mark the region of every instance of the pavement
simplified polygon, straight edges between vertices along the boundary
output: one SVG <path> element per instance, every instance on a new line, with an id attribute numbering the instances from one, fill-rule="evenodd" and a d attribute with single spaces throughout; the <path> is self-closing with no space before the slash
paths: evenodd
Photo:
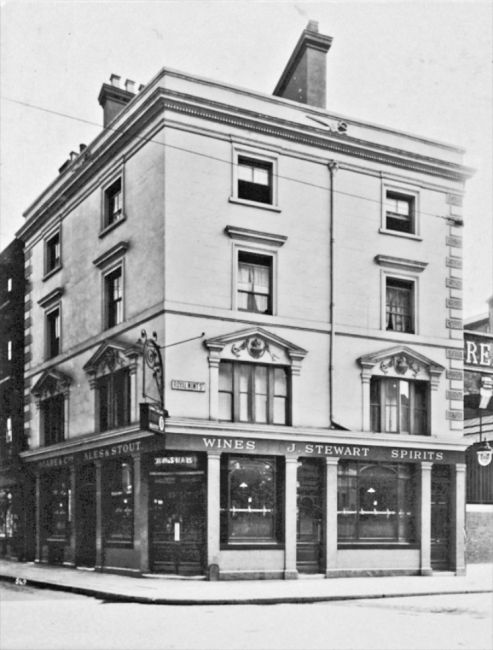
<path id="1" fill-rule="evenodd" d="M 112 602 L 130 602 L 175 605 L 264 604 L 289 603 L 308 603 L 328 601 L 450 594 L 493 592 L 493 564 L 468 564 L 465 576 L 457 576 L 450 572 L 438 572 L 431 576 L 355 577 L 345 578 L 331 578 L 303 576 L 296 580 L 272 580 L 208 581 L 204 579 L 181 579 L 174 576 L 163 576 L 147 575 L 142 577 L 124 576 L 90 570 L 0 559 L 0 580 L 87 595 Z"/>

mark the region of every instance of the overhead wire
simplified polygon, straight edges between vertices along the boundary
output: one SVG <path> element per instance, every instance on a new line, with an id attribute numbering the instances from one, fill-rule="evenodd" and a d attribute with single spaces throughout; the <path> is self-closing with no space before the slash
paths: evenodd
<path id="1" fill-rule="evenodd" d="M 103 131 L 111 131 L 122 134 L 125 129 L 109 126 L 102 127 L 100 123 L 89 120 L 69 114 L 8 97 L 0 97 L 6 101 L 75 121 L 93 126 Z M 231 166 L 235 164 L 230 160 L 208 154 L 195 150 L 180 146 L 162 142 L 154 139 L 136 135 L 135 139 L 145 143 L 151 143 L 155 144 L 205 158 Z M 289 181 L 297 183 L 324 191 L 328 192 L 331 190 L 325 185 L 321 185 L 295 177 L 287 176 L 280 174 L 274 174 L 275 178 Z M 337 194 L 380 205 L 382 200 L 368 197 L 340 190 L 333 190 Z M 419 210 L 420 215 L 424 215 L 448 221 L 450 216 Z M 351 215 L 358 218 L 360 215 Z"/>

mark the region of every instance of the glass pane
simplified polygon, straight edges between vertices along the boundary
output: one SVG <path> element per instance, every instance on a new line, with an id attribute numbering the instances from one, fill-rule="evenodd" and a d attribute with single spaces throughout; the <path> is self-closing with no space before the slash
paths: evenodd
<path id="1" fill-rule="evenodd" d="M 232 421 L 232 406 L 233 404 L 232 393 L 220 392 L 219 395 L 219 419 L 228 421 Z"/>
<path id="2" fill-rule="evenodd" d="M 249 310 L 254 312 L 261 313 L 266 313 L 268 309 L 268 296 L 261 295 L 257 294 L 253 294 L 251 297 L 251 307 Z"/>
<path id="3" fill-rule="evenodd" d="M 238 309 L 243 310 L 247 310 L 248 308 L 249 298 L 250 294 L 245 292 L 239 291 L 238 294 Z"/>
<path id="4" fill-rule="evenodd" d="M 271 459 L 258 457 L 254 458 L 237 457 L 229 462 L 229 493 L 228 497 L 229 541 L 238 543 L 245 542 L 255 543 L 275 541 L 276 489 L 276 481 L 275 464 Z"/>
<path id="5" fill-rule="evenodd" d="M 395 539 L 396 535 L 397 511 L 397 479 L 396 472 L 391 468 L 381 465 L 373 465 L 361 468 L 359 476 L 359 539 Z"/>
<path id="6" fill-rule="evenodd" d="M 341 464 L 338 469 L 338 488 L 337 492 L 338 506 L 338 535 L 339 539 L 357 539 L 357 477 L 355 464 Z"/>
<path id="7" fill-rule="evenodd" d="M 273 422 L 276 424 L 286 424 L 286 397 L 274 397 L 273 412 Z"/>
<path id="8" fill-rule="evenodd" d="M 246 364 L 240 364 L 239 369 L 239 377 L 240 381 L 239 384 L 240 388 L 240 392 L 249 392 L 250 381 L 251 367 Z"/>
<path id="9" fill-rule="evenodd" d="M 221 362 L 219 369 L 219 391 L 231 391 L 233 383 L 233 367 L 231 363 L 225 362 Z"/>
<path id="10" fill-rule="evenodd" d="M 410 433 L 410 408 L 409 387 L 409 383 L 406 381 L 399 381 L 400 401 L 400 433 Z"/>
<path id="11" fill-rule="evenodd" d="M 251 265 L 241 262 L 239 264 L 239 275 L 238 280 L 241 285 L 245 285 L 242 288 L 246 290 L 251 290 L 252 288 L 251 284 L 253 280 L 253 271 Z"/>
<path id="12" fill-rule="evenodd" d="M 398 399 L 398 381 L 387 381 L 382 384 L 384 391 L 384 432 L 397 432 Z"/>
<path id="13" fill-rule="evenodd" d="M 249 421 L 248 397 L 248 393 L 241 393 L 239 396 L 239 421 Z"/>
<path id="14" fill-rule="evenodd" d="M 286 371 L 282 368 L 274 368 L 274 394 L 277 396 L 287 396 L 287 390 Z"/>
<path id="15" fill-rule="evenodd" d="M 249 182 L 253 182 L 253 170 L 252 166 L 239 162 L 238 167 L 238 179 Z"/>
<path id="16" fill-rule="evenodd" d="M 267 422 L 267 395 L 255 395 L 255 422 L 263 423 Z"/>
<path id="17" fill-rule="evenodd" d="M 253 181 L 254 183 L 268 186 L 270 181 L 270 177 L 269 170 L 264 168 L 258 167 L 253 167 Z"/>

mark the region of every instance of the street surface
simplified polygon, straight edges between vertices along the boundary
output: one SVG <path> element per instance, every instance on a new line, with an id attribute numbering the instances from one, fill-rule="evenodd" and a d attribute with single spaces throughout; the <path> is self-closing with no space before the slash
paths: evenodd
<path id="1" fill-rule="evenodd" d="M 84 596 L 0 582 L 0 650 L 155 650 L 437 650 L 493 650 L 492 594 L 469 594 L 343 601 L 328 603 L 304 604 L 205 606 L 171 606 L 140 604 L 110 603 Z"/>

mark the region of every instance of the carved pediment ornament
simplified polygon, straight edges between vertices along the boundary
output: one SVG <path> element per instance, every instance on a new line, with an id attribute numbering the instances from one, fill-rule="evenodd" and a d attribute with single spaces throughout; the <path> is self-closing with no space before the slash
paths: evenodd
<path id="1" fill-rule="evenodd" d="M 249 355 L 254 359 L 259 359 L 267 352 L 273 361 L 277 361 L 279 357 L 272 352 L 268 343 L 262 338 L 258 336 L 253 336 L 232 344 L 231 349 L 232 354 L 238 358 L 240 357 L 242 351 L 246 349 Z"/>
<path id="2" fill-rule="evenodd" d="M 38 406 L 40 401 L 61 393 L 67 394 L 69 390 L 71 379 L 68 375 L 56 370 L 52 370 L 44 373 L 31 389 L 32 394 L 36 399 Z"/>
<path id="3" fill-rule="evenodd" d="M 404 354 L 400 354 L 388 358 L 381 361 L 380 366 L 381 371 L 386 375 L 392 367 L 397 374 L 405 375 L 410 370 L 415 378 L 421 369 L 421 367 L 417 362 L 409 358 Z"/>

